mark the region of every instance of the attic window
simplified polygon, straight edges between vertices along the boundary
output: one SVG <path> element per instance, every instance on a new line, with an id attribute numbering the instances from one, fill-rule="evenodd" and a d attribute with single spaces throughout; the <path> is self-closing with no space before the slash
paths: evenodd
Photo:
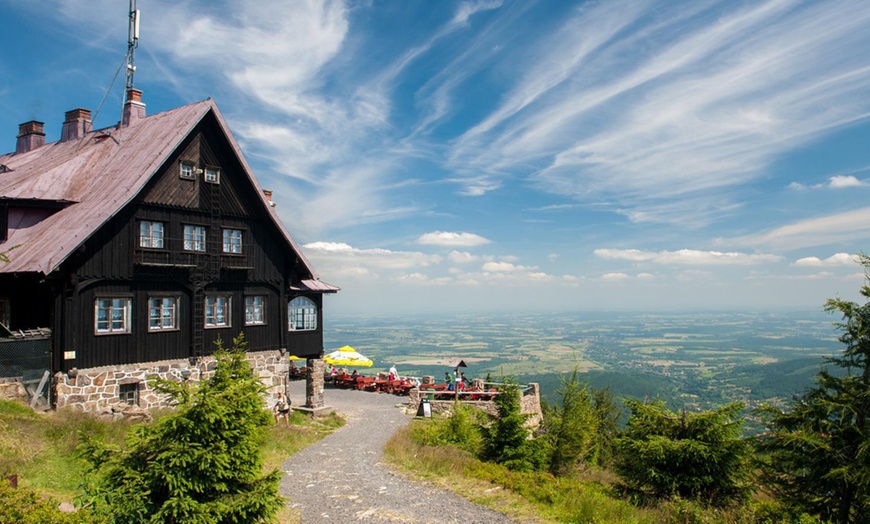
<path id="1" fill-rule="evenodd" d="M 180 163 L 180 178 L 187 179 L 195 179 L 195 175 L 194 168 L 193 164 L 184 162 Z"/>
<path id="2" fill-rule="evenodd" d="M 220 182 L 219 177 L 220 179 L 220 169 L 207 167 L 204 170 L 204 181 L 210 183 L 219 184 Z"/>

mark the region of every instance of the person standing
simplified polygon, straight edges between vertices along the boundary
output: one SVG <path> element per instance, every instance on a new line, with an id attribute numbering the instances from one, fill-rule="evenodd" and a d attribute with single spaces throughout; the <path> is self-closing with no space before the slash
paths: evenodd
<path id="1" fill-rule="evenodd" d="M 447 385 L 447 389 L 451 391 L 453 390 L 453 386 L 452 379 L 449 372 L 445 370 L 445 375 L 444 380 Z"/>
<path id="2" fill-rule="evenodd" d="M 289 426 L 289 413 L 291 404 L 289 398 L 286 398 L 282 392 L 278 392 L 278 398 L 276 403 L 274 407 L 274 412 L 276 423 L 276 425 L 279 424 L 281 418 L 283 417 L 286 426 Z"/>

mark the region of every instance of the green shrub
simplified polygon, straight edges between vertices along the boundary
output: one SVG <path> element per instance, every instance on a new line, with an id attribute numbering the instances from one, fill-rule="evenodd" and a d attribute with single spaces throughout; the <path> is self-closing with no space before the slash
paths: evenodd
<path id="1" fill-rule="evenodd" d="M 4 523 L 27 524 L 81 524 L 98 522 L 94 517 L 86 511 L 80 511 L 76 513 L 64 513 L 59 510 L 57 502 L 49 498 L 40 497 L 35 491 L 25 488 L 12 488 L 7 480 L 0 480 L 0 522 Z"/>
<path id="2" fill-rule="evenodd" d="M 267 427 L 271 426 L 271 416 L 263 407 L 262 386 L 244 357 L 244 340 L 239 336 L 233 350 L 225 351 L 219 347 L 215 354 L 217 363 L 214 375 L 197 387 L 187 383 L 158 382 L 158 386 L 180 404 L 177 412 L 164 417 L 152 425 L 134 426 L 124 450 L 90 441 L 83 447 L 82 454 L 94 468 L 85 487 L 84 502 L 111 523 L 147 522 L 201 524 L 266 522 L 271 519 L 283 504 L 277 492 L 281 474 L 276 470 L 262 476 L 261 448 Z"/>

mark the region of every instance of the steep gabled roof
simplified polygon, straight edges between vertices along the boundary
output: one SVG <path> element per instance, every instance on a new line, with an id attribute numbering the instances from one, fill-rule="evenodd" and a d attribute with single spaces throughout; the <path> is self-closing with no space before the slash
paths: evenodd
<path id="1" fill-rule="evenodd" d="M 6 171 L 0 174 L 0 200 L 50 204 L 64 208 L 29 227 L 13 230 L 2 248 L 17 246 L 10 254 L 10 263 L 0 265 L 0 273 L 34 272 L 46 275 L 51 273 L 94 233 L 134 198 L 206 116 L 213 114 L 251 184 L 256 188 L 262 206 L 305 266 L 313 281 L 319 282 L 319 277 L 266 200 L 260 187 L 227 125 L 214 102 L 209 99 L 143 118 L 128 127 L 115 127 L 89 132 L 80 139 L 47 144 L 25 153 L 0 156 L 0 164 L 6 166 Z M 332 292 L 338 288 L 324 284 Z"/>

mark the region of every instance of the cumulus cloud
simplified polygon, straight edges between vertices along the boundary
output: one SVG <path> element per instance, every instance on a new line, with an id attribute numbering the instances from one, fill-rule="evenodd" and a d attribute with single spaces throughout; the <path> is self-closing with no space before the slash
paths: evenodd
<path id="1" fill-rule="evenodd" d="M 793 182 L 788 185 L 788 189 L 800 191 L 802 190 L 815 189 L 824 189 L 826 188 L 835 189 L 861 187 L 867 184 L 853 175 L 836 175 L 829 178 L 828 182 L 810 185 L 806 185 L 798 182 Z"/>
<path id="2" fill-rule="evenodd" d="M 602 248 L 594 250 L 594 254 L 600 258 L 612 260 L 625 260 L 635 262 L 648 261 L 661 264 L 682 265 L 752 265 L 780 261 L 782 257 L 770 254 L 750 254 L 734 252 L 705 251 L 686 249 L 674 251 L 645 251 L 634 249 L 610 249 Z"/>
<path id="3" fill-rule="evenodd" d="M 487 262 L 482 267 L 482 271 L 493 272 L 515 272 L 535 270 L 538 267 L 528 267 L 507 262 Z"/>
<path id="4" fill-rule="evenodd" d="M 838 175 L 839 176 L 832 176 L 829 183 L 831 188 L 844 188 L 857 187 L 865 185 L 862 181 L 853 176 Z"/>
<path id="5" fill-rule="evenodd" d="M 482 257 L 466 252 L 462 252 L 453 250 L 449 253 L 447 257 L 451 262 L 458 264 L 464 264 L 471 263 L 479 261 Z"/>
<path id="6" fill-rule="evenodd" d="M 344 267 L 364 267 L 375 271 L 380 270 L 392 270 L 431 266 L 439 263 L 443 260 L 441 256 L 409 251 L 394 251 L 380 248 L 368 249 L 362 249 L 354 248 L 348 244 L 335 242 L 314 242 L 301 246 L 309 259 L 317 262 L 316 267 L 322 265 L 327 268 Z M 320 272 L 326 273 L 327 269 Z"/>
<path id="7" fill-rule="evenodd" d="M 845 253 L 837 253 L 825 259 L 821 259 L 817 257 L 807 257 L 799 259 L 793 263 L 794 266 L 803 267 L 824 267 L 847 266 L 853 266 L 859 263 L 859 257 L 856 255 Z"/>
<path id="8" fill-rule="evenodd" d="M 434 231 L 420 236 L 417 241 L 419 244 L 426 245 L 453 246 L 461 246 L 470 247 L 483 245 L 491 243 L 491 241 L 474 233 L 460 232 Z"/>

